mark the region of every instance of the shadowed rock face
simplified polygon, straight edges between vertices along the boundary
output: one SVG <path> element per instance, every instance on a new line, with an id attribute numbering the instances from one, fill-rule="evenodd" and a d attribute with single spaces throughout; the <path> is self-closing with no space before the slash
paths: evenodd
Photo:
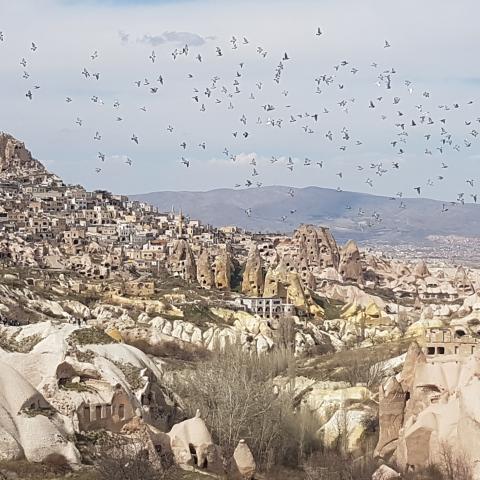
<path id="1" fill-rule="evenodd" d="M 416 276 L 421 277 L 426 277 L 430 276 L 430 272 L 424 260 L 420 260 L 415 266 L 412 273 Z"/>
<path id="2" fill-rule="evenodd" d="M 181 239 L 176 241 L 172 252 L 168 260 L 168 268 L 172 274 L 180 274 L 187 281 L 195 281 L 197 276 L 197 271 L 195 259 L 191 249 L 187 241 Z"/>
<path id="3" fill-rule="evenodd" d="M 333 267 L 338 268 L 339 260 L 339 256 L 338 247 L 328 228 L 318 227 L 311 225 L 301 225 L 296 231 L 294 235 L 294 240 L 298 242 L 299 246 L 300 256 L 305 259 L 310 268 L 323 269 L 329 267 Z"/>
<path id="4" fill-rule="evenodd" d="M 264 280 L 262 264 L 262 260 L 256 245 L 254 245 L 251 249 L 247 259 L 242 282 L 242 293 L 249 296 L 260 296 L 263 294 L 264 286 Z"/>
<path id="5" fill-rule="evenodd" d="M 215 284 L 210 257 L 208 250 L 203 250 L 198 259 L 197 264 L 197 280 L 201 287 L 209 289 L 215 286 Z"/>
<path id="6" fill-rule="evenodd" d="M 225 250 L 216 257 L 214 270 L 215 271 L 214 275 L 216 288 L 220 290 L 231 290 L 232 262 L 231 253 Z"/>
<path id="7" fill-rule="evenodd" d="M 0 133 L 0 179 L 4 179 L 13 178 L 17 175 L 41 173 L 47 173 L 46 170 L 40 162 L 32 158 L 30 151 L 26 149 L 24 144 L 8 134 Z"/>
<path id="8" fill-rule="evenodd" d="M 351 240 L 346 245 L 342 250 L 340 259 L 339 268 L 339 273 L 343 276 L 344 280 L 358 282 L 363 283 L 363 274 L 361 261 L 360 254 L 357 244 Z"/>
<path id="9" fill-rule="evenodd" d="M 446 457 L 454 459 L 459 455 L 466 463 L 475 468 L 480 459 L 477 445 L 480 440 L 479 414 L 480 382 L 479 378 L 480 361 L 477 355 L 463 356 L 455 354 L 433 355 L 426 356 L 417 344 L 413 343 L 407 354 L 403 370 L 398 376 L 389 378 L 380 389 L 379 399 L 380 437 L 375 451 L 377 456 L 387 461 L 391 460 L 403 471 L 416 470 L 430 463 L 441 464 Z M 473 478 L 478 478 L 478 470 Z"/>

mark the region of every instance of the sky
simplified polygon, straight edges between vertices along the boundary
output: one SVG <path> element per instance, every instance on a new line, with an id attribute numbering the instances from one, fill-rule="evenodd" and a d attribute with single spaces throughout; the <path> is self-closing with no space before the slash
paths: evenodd
<path id="1" fill-rule="evenodd" d="M 479 180 L 480 140 L 474 133 L 480 129 L 480 65 L 477 60 L 480 37 L 477 26 L 480 4 L 474 0 L 402 0 L 265 0 L 261 1 L 165 0 L 0 0 L 0 112 L 0 129 L 24 141 L 35 157 L 68 182 L 127 194 L 166 190 L 205 190 L 224 187 L 255 188 L 259 185 L 317 186 L 392 196 L 400 192 L 405 196 L 421 196 L 454 201 L 461 192 L 465 201 L 473 201 Z M 278 66 L 282 65 L 278 83 L 274 80 Z"/>

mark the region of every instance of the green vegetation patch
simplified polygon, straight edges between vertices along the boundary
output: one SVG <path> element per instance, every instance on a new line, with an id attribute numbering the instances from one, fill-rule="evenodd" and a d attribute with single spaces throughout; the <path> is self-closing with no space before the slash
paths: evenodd
<path id="1" fill-rule="evenodd" d="M 18 340 L 16 338 L 20 332 L 19 332 L 9 337 L 6 331 L 0 331 L 0 348 L 6 351 L 11 352 L 24 353 L 28 353 L 42 340 L 41 336 L 37 334 Z"/>
<path id="2" fill-rule="evenodd" d="M 135 366 L 130 363 L 126 363 L 114 362 L 115 365 L 121 370 L 130 386 L 135 390 L 139 390 L 145 386 L 145 382 L 141 375 L 141 369 Z"/>
<path id="3" fill-rule="evenodd" d="M 107 344 L 118 343 L 100 328 L 95 327 L 93 328 L 86 328 L 75 330 L 68 338 L 69 343 L 78 345 L 101 344 Z"/>

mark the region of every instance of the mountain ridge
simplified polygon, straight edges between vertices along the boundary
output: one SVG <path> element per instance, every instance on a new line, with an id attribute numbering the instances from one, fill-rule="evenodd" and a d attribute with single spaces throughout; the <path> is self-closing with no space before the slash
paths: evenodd
<path id="1" fill-rule="evenodd" d="M 480 235 L 480 208 L 474 204 L 454 204 L 426 198 L 411 198 L 395 199 L 375 194 L 341 191 L 313 186 L 299 188 L 284 186 L 269 186 L 255 189 L 243 189 L 239 190 L 224 188 L 202 191 L 163 191 L 129 195 L 130 198 L 147 202 L 168 211 L 172 206 L 190 216 L 216 226 L 235 225 L 254 231 L 286 233 L 291 231 L 301 223 L 311 223 L 330 227 L 335 235 L 344 240 L 351 238 L 362 241 L 371 240 L 398 243 L 407 241 L 414 243 L 424 241 L 429 235 L 449 235 L 472 236 Z"/>

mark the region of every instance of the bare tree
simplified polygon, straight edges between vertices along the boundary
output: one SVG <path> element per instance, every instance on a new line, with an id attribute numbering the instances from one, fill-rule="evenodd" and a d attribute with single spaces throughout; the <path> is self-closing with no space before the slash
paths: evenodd
<path id="1" fill-rule="evenodd" d="M 353 358 L 346 364 L 342 366 L 341 371 L 337 375 L 337 379 L 347 381 L 350 385 L 354 386 L 358 383 L 363 383 L 369 388 L 377 387 L 382 381 L 386 373 L 386 366 L 384 361 L 380 361 L 376 358 L 367 356 L 361 358 L 359 357 Z"/>
<path id="2" fill-rule="evenodd" d="M 127 437 L 120 435 L 115 435 L 103 440 L 98 447 L 96 454 L 97 459 L 96 466 L 96 470 L 99 480 L 166 480 L 171 472 L 172 461 L 169 456 L 153 454 L 140 436 L 135 436 Z"/>
<path id="3" fill-rule="evenodd" d="M 472 480 L 473 474 L 471 464 L 466 454 L 453 446 L 446 442 L 442 442 L 440 445 L 440 458 L 439 467 L 443 475 L 443 480 Z"/>
<path id="4" fill-rule="evenodd" d="M 268 469 L 275 463 L 298 463 L 300 456 L 300 449 L 310 449 L 307 445 L 313 436 L 306 433 L 305 425 L 301 426 L 300 414 L 295 414 L 293 392 L 291 388 L 287 388 L 279 393 L 274 391 L 272 379 L 281 373 L 287 371 L 293 372 L 293 356 L 289 350 L 280 350 L 267 355 L 260 355 L 244 352 L 239 345 L 232 345 L 214 354 L 212 359 L 199 363 L 184 379 L 181 386 L 174 386 L 183 399 L 190 415 L 199 409 L 217 443 L 223 448 L 226 458 L 231 456 L 240 438 L 246 440 L 259 466 L 264 469 Z M 310 418 L 310 429 L 319 427 Z"/>

